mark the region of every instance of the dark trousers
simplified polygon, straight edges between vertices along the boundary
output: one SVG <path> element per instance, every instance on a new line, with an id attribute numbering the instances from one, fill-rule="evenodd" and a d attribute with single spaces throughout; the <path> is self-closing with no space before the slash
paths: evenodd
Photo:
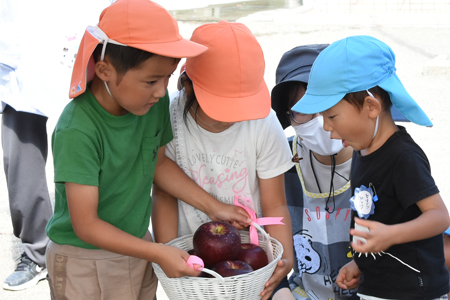
<path id="1" fill-rule="evenodd" d="M 45 227 L 52 214 L 52 209 L 49 196 L 45 168 L 48 151 L 48 145 L 46 125 L 47 117 L 29 113 L 19 112 L 7 105 L 2 113 L 2 140 L 4 169 L 6 177 L 11 215 L 14 235 L 21 240 L 26 254 L 31 260 L 41 266 L 45 266 L 45 251 L 49 240 L 45 231 Z"/>

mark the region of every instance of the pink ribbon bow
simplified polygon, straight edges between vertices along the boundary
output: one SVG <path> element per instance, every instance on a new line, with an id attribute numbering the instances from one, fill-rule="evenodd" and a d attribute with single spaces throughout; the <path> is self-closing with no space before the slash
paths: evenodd
<path id="1" fill-rule="evenodd" d="M 236 196 L 234 200 L 234 204 L 241 207 L 246 210 L 252 220 L 252 223 L 249 230 L 250 236 L 250 240 L 252 244 L 259 245 L 259 241 L 256 227 L 253 224 L 254 223 L 255 223 L 261 226 L 266 225 L 283 225 L 285 224 L 280 221 L 284 218 L 282 217 L 268 217 L 256 218 L 256 216 L 255 212 L 251 209 L 241 204 L 238 200 L 241 197 L 237 196 Z M 253 205 L 253 203 L 251 199 L 247 198 L 244 199 L 249 202 Z"/>

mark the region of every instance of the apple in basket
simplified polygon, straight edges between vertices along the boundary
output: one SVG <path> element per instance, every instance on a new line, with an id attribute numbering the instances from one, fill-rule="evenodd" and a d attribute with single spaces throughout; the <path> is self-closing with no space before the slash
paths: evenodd
<path id="1" fill-rule="evenodd" d="M 237 256 L 240 251 L 241 245 L 241 239 L 239 231 L 234 227 L 227 223 L 219 221 L 210 221 L 199 226 L 193 236 L 193 245 L 195 253 L 202 259 L 206 267 L 211 267 L 220 261 L 233 260 Z"/>
<path id="2" fill-rule="evenodd" d="M 212 269 L 223 277 L 226 277 L 240 275 L 249 273 L 253 271 L 252 267 L 248 264 L 246 262 L 234 260 L 235 261 L 227 260 L 226 261 L 222 261 L 216 264 Z"/>
<path id="3" fill-rule="evenodd" d="M 241 244 L 241 249 L 235 260 L 240 261 L 246 262 L 247 263 L 255 270 L 259 269 L 267 265 L 268 263 L 268 258 L 266 252 L 259 246 L 254 244 L 248 243 L 245 243 Z"/>

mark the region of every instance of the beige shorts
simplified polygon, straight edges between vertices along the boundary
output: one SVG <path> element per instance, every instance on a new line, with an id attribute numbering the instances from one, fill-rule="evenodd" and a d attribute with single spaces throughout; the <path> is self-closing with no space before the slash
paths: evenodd
<path id="1" fill-rule="evenodd" d="M 150 262 L 136 258 L 117 254 L 101 249 L 97 250 L 85 249 L 68 245 L 60 245 L 50 241 L 48 246 L 46 255 L 50 289 L 52 300 L 78 299 L 137 300 L 143 299 L 148 300 L 156 299 L 157 279 Z M 149 241 L 153 241 L 149 232 L 142 239 Z"/>

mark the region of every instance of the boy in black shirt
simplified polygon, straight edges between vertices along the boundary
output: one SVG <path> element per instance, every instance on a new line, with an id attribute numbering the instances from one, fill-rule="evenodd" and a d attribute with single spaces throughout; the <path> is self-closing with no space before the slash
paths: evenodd
<path id="1" fill-rule="evenodd" d="M 445 205 L 434 182 L 426 155 L 403 128 L 394 123 L 390 110 L 392 104 L 409 120 L 422 126 L 432 126 L 431 121 L 407 92 L 395 73 L 395 56 L 390 47 L 375 38 L 367 36 L 354 36 L 333 43 L 318 56 L 311 70 L 308 88 L 304 97 L 292 109 L 301 113 L 309 114 L 320 112 L 324 118 L 324 129 L 331 132 L 331 139 L 342 139 L 343 146 L 352 146 L 354 151 L 351 174 L 353 196 L 350 200 L 355 221 L 350 232 L 353 237 L 354 260 L 341 268 L 337 280 L 339 286 L 346 289 L 358 287 L 358 295 L 363 299 L 447 299 L 445 294 L 449 291 L 448 274 L 444 262 L 442 233 L 449 227 L 449 216 Z"/>

